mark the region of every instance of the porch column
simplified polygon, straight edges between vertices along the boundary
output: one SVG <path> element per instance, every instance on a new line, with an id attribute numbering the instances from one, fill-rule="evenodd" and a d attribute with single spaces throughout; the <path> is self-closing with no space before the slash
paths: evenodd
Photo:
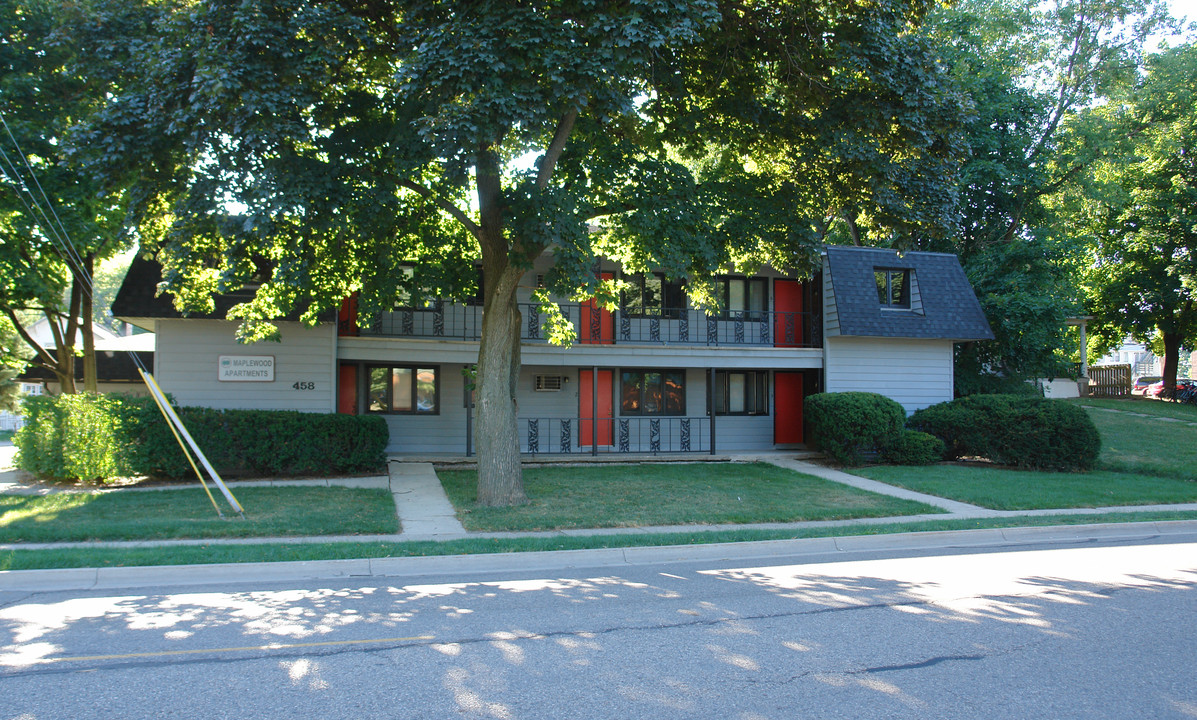
<path id="1" fill-rule="evenodd" d="M 707 370 L 708 378 L 708 393 L 707 402 L 710 425 L 710 449 L 709 454 L 716 455 L 716 424 L 715 401 L 715 370 L 711 368 Z"/>
<path id="2" fill-rule="evenodd" d="M 1087 322 L 1093 320 L 1095 316 L 1081 316 L 1066 319 L 1066 324 L 1070 326 L 1075 326 L 1079 328 L 1079 337 L 1080 377 L 1078 380 L 1078 392 L 1081 397 L 1087 397 L 1089 388 L 1088 376 L 1087 343 Z"/>
<path id="3" fill-rule="evenodd" d="M 465 408 L 466 420 L 466 458 L 471 457 L 473 453 L 472 414 L 473 407 L 472 397 L 471 382 L 468 376 L 463 372 L 463 378 L 465 381 L 463 384 L 463 404 Z"/>

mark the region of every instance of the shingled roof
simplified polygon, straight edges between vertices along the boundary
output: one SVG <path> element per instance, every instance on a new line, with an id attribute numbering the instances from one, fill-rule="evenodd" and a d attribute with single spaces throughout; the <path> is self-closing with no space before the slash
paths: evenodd
<path id="1" fill-rule="evenodd" d="M 256 291 L 252 289 L 243 289 L 233 292 L 215 295 L 214 300 L 215 307 L 213 313 L 193 313 L 184 315 L 175 309 L 172 295 L 166 293 L 158 294 L 158 286 L 162 280 L 162 267 L 157 261 L 140 257 L 134 259 L 112 304 L 112 316 L 138 326 L 153 330 L 153 318 L 225 319 L 229 310 L 235 305 L 252 300 Z M 295 310 L 282 319 L 289 320 L 298 320 L 300 312 Z M 334 318 L 335 314 L 325 313 L 325 320 Z"/>
<path id="2" fill-rule="evenodd" d="M 895 337 L 926 339 L 949 339 L 959 341 L 986 340 L 994 337 L 974 292 L 956 256 L 942 253 L 910 252 L 899 255 L 895 250 L 839 246 L 826 246 L 825 257 L 838 317 L 839 334 L 848 336 Z M 919 303 L 910 309 L 883 309 L 878 300 L 877 282 L 874 275 L 876 269 L 910 270 L 918 289 Z"/>

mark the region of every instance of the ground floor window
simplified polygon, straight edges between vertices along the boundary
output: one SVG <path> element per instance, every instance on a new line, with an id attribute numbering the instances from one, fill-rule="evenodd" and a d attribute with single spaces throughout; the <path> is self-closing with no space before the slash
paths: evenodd
<path id="1" fill-rule="evenodd" d="M 439 368 L 433 367 L 399 366 L 371 366 L 367 368 L 368 374 L 368 411 L 378 413 L 438 414 L 439 410 Z"/>
<path id="2" fill-rule="evenodd" d="M 685 415 L 685 372 L 680 370 L 655 371 L 623 370 L 621 374 L 621 415 Z"/>
<path id="3" fill-rule="evenodd" d="M 767 415 L 769 411 L 768 386 L 768 371 L 715 371 L 715 411 L 717 415 Z"/>

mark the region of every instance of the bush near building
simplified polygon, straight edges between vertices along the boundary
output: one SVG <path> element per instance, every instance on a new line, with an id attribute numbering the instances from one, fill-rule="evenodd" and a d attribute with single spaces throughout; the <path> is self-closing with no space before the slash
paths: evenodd
<path id="1" fill-rule="evenodd" d="M 15 435 L 18 466 L 40 477 L 63 480 L 105 481 L 134 475 L 180 480 L 193 473 L 170 428 L 151 398 L 85 394 L 33 397 L 25 401 L 26 426 Z M 222 475 L 286 476 L 376 471 L 383 467 L 390 432 L 381 417 L 260 410 L 222 410 L 182 407 L 176 411 L 214 468 Z"/>
<path id="2" fill-rule="evenodd" d="M 1102 446 L 1100 436 L 1090 417 L 1079 407 L 1060 401 L 1030 396 L 1006 395 L 972 395 L 919 410 L 906 422 L 908 428 L 934 435 L 945 443 L 945 458 L 982 457 L 999 464 L 1046 470 L 1072 471 L 1093 469 Z"/>
<path id="3" fill-rule="evenodd" d="M 945 445 L 943 441 L 933 435 L 913 430 L 904 430 L 891 445 L 883 449 L 882 458 L 884 462 L 897 465 L 931 465 L 943 461 L 945 452 Z"/>
<path id="4" fill-rule="evenodd" d="M 855 466 L 881 457 L 886 449 L 898 441 L 902 433 L 906 415 L 901 405 L 893 400 L 880 394 L 863 392 L 841 392 L 837 393 L 820 393 L 807 397 L 804 402 L 804 417 L 809 439 L 815 448 L 837 463 L 847 466 Z"/>

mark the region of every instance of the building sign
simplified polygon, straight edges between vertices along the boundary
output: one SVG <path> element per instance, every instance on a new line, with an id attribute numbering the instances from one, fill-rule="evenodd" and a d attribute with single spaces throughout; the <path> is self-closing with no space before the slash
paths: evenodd
<path id="1" fill-rule="evenodd" d="M 221 355 L 218 359 L 218 381 L 225 382 L 273 382 L 275 357 L 271 356 Z"/>

